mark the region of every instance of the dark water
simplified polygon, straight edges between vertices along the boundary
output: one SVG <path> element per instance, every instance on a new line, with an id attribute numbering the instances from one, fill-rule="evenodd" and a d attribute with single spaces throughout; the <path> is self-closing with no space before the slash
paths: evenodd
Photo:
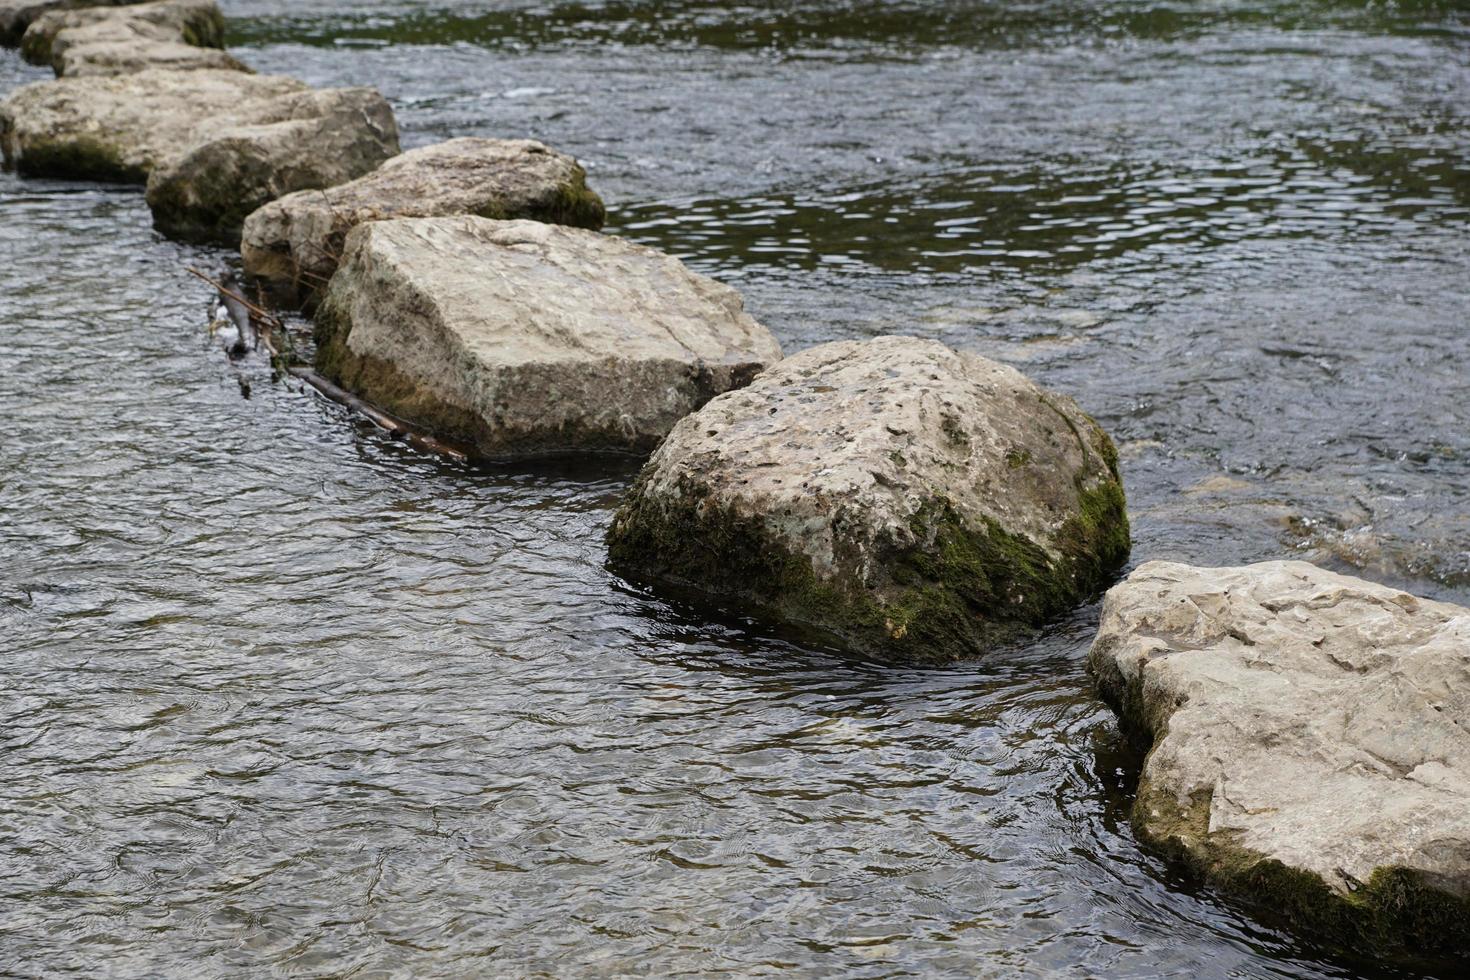
<path id="1" fill-rule="evenodd" d="M 1125 821 L 1135 759 L 1081 667 L 1097 611 L 1085 608 L 1032 645 L 943 671 L 887 670 L 792 646 L 757 625 L 677 607 L 622 584 L 602 568 L 601 536 L 629 470 L 509 471 L 453 467 L 413 454 L 252 361 L 229 365 L 208 333 L 209 296 L 183 266 L 225 267 L 227 256 L 159 241 L 136 192 L 2 178 L 0 194 L 0 975 L 161 976 L 797 975 L 1327 977 L 1396 971 L 1306 944 L 1178 876 L 1135 843 Z M 1136 556 L 1222 564 L 1298 554 L 1447 600 L 1470 601 L 1470 16 L 1463 3 L 1081 2 L 481 4 L 227 0 L 234 41 L 253 64 L 325 84 L 376 84 L 395 102 L 409 146 L 457 135 L 536 136 L 580 156 L 616 215 L 612 230 L 671 251 L 740 289 L 789 350 L 832 339 L 910 332 L 989 354 L 1077 397 L 1120 442 L 1134 519 Z M 0 87 L 43 76 L 3 54 Z"/>

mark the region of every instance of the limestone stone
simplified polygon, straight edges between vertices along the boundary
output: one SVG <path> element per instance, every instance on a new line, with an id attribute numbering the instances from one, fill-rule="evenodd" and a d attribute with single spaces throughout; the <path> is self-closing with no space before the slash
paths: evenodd
<path id="1" fill-rule="evenodd" d="M 28 176 L 144 183 L 155 168 L 201 141 L 213 128 L 280 117 L 279 101 L 309 91 L 304 82 L 280 76 L 260 76 L 231 71 L 182 71 L 148 70 L 134 74 L 111 77 L 64 78 L 21 86 L 0 102 L 0 144 L 7 165 Z"/>
<path id="2" fill-rule="evenodd" d="M 317 310 L 318 365 L 322 373 L 391 413 L 472 446 L 487 458 L 596 451 L 647 453 L 682 417 L 722 391 L 740 386 L 781 354 L 771 334 L 746 313 L 736 291 L 692 272 L 674 257 L 616 238 L 560 225 L 462 216 L 387 220 L 362 224 L 348 233 L 343 259 Z"/>
<path id="3" fill-rule="evenodd" d="M 146 195 L 157 229 L 170 237 L 238 246 L 245 217 L 270 201 L 293 192 L 330 188 L 369 173 L 399 152 L 398 133 L 392 109 L 376 90 L 365 88 L 311 90 L 281 97 L 233 120 L 219 120 L 198 130 L 194 144 L 150 173 Z"/>
<path id="4" fill-rule="evenodd" d="M 397 126 L 387 102 L 372 89 L 312 90 L 294 79 L 229 71 L 171 71 L 153 69 L 119 76 L 65 78 L 23 86 L 0 103 L 0 142 L 7 164 L 30 176 L 146 183 L 157 228 L 175 237 L 238 244 L 243 217 L 278 195 L 309 188 L 333 186 L 367 173 L 398 152 Z"/>
<path id="5" fill-rule="evenodd" d="M 246 219 L 241 247 L 246 272 L 267 284 L 280 301 L 299 302 L 326 285 L 336 267 L 348 231 L 360 223 L 402 217 L 423 217 L 471 214 L 494 219 L 527 219 L 599 229 L 606 215 L 601 199 L 587 188 L 584 169 L 572 158 L 533 140 L 462 138 L 405 152 L 366 176 L 327 190 L 298 192 L 268 203 Z"/>
<path id="6" fill-rule="evenodd" d="M 1211 881 L 1257 902 L 1303 928 L 1372 947 L 1405 946 L 1418 950 L 1470 950 L 1470 610 L 1292 561 L 1279 561 L 1234 568 L 1200 568 L 1169 562 L 1146 563 L 1108 593 L 1089 664 L 1104 696 L 1119 712 L 1127 728 L 1150 746 L 1133 812 L 1135 830 Z"/>
<path id="7" fill-rule="evenodd" d="M 21 44 L 22 55 L 32 63 L 52 66 L 59 75 L 112 74 L 149 67 L 197 68 L 208 67 L 243 70 L 245 66 L 218 49 L 223 48 L 224 20 L 215 0 L 157 0 L 128 6 L 52 11 L 36 19 L 26 31 Z"/>
<path id="8" fill-rule="evenodd" d="M 759 376 L 750 386 L 717 398 L 678 424 L 653 456 L 615 516 L 608 539 L 612 568 L 634 579 L 704 594 L 819 633 L 856 652 L 898 661 L 941 662 L 982 653 L 1023 628 L 1042 623 L 1103 588 L 1129 553 L 1129 531 L 1114 449 L 1108 435 L 1069 398 L 1044 389 L 1012 368 L 926 340 L 884 336 L 870 341 L 830 343 L 796 354 Z"/>
<path id="9" fill-rule="evenodd" d="M 33 21 L 51 11 L 123 5 L 131 0 L 0 0 L 0 46 L 14 47 L 20 44 L 24 34 Z"/>

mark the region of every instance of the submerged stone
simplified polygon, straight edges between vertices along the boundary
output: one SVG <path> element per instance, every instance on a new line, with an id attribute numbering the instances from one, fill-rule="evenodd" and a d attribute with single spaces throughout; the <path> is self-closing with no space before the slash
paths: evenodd
<path id="1" fill-rule="evenodd" d="M 215 0 L 158 0 L 124 7 L 53 11 L 36 19 L 26 31 L 21 46 L 23 56 L 32 63 L 52 66 L 58 75 L 115 74 L 152 67 L 180 69 L 209 68 L 248 70 L 223 50 L 224 20 Z"/>
<path id="2" fill-rule="evenodd" d="M 1401 947 L 1423 952 L 1470 952 L 1470 609 L 1429 600 L 1298 562 L 1269 562 L 1238 568 L 1200 568 L 1151 561 L 1109 592 L 1088 665 L 1127 728 L 1150 745 L 1132 815 L 1137 832 L 1210 880 L 1309 931 L 1370 949 Z"/>
<path id="3" fill-rule="evenodd" d="M 343 259 L 316 312 L 320 372 L 396 415 L 472 446 L 485 457 L 592 451 L 648 452 L 680 418 L 723 391 L 743 384 L 781 354 L 769 332 L 744 312 L 738 292 L 690 271 L 676 259 L 646 247 L 585 230 L 550 224 L 460 216 L 379 221 L 360 225 L 348 233 Z"/>
<path id="4" fill-rule="evenodd" d="M 211 70 L 184 72 L 150 70 L 112 77 L 65 78 L 21 87 L 0 103 L 0 145 L 7 163 L 25 175 L 145 183 L 157 228 L 172 236 L 236 244 L 244 217 L 274 197 L 297 190 L 343 183 L 371 170 L 398 151 L 397 132 L 390 106 L 372 89 L 311 90 L 295 79 Z"/>
<path id="5" fill-rule="evenodd" d="M 584 169 L 571 157 L 552 150 L 537 141 L 461 138 L 403 153 L 366 176 L 323 192 L 302 192 L 279 198 L 247 217 L 240 247 L 246 272 L 269 285 L 278 298 L 289 303 L 302 300 L 324 287 L 336 268 L 348 231 L 359 224 L 392 218 L 469 214 L 498 219 L 526 219 L 598 229 L 606 216 L 601 199 L 587 187 Z"/>
<path id="6" fill-rule="evenodd" d="M 909 336 L 822 345 L 788 358 L 743 389 L 721 396 L 679 423 L 651 459 L 614 517 L 608 540 L 611 567 L 637 580 L 694 590 L 818 632 L 857 652 L 897 661 L 942 662 L 984 652 L 996 641 L 1053 617 L 1101 589 L 1129 554 L 1129 532 L 1115 452 L 1108 436 L 1071 399 L 1044 390 L 1012 368 Z"/>
<path id="7" fill-rule="evenodd" d="M 37 19 L 49 12 L 85 8 L 116 6 L 128 4 L 132 0 L 0 0 L 0 46 L 15 47 L 20 43 L 28 27 Z"/>

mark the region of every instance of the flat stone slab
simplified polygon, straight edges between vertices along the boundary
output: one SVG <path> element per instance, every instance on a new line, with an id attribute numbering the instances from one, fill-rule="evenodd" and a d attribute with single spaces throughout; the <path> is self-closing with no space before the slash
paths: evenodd
<path id="1" fill-rule="evenodd" d="M 38 18 L 51 11 L 124 5 L 130 0 L 0 0 L 0 46 L 13 47 L 19 45 L 28 27 Z"/>
<path id="2" fill-rule="evenodd" d="M 334 186 L 367 173 L 398 152 L 397 129 L 390 106 L 372 89 L 312 90 L 296 79 L 207 70 L 186 72 L 147 70 L 113 77 L 65 78 L 23 86 L 0 103 L 0 145 L 7 164 L 27 176 L 147 183 L 149 202 L 159 229 L 176 237 L 237 244 L 244 217 L 276 196 L 308 188 Z"/>
<path id="3" fill-rule="evenodd" d="M 317 310 L 318 366 L 323 374 L 388 411 L 469 445 L 487 458 L 590 451 L 647 452 L 685 415 L 721 392 L 738 386 L 782 355 L 771 333 L 744 312 L 741 297 L 733 289 L 691 272 L 674 257 L 619 239 L 559 225 L 464 216 L 389 220 L 358 225 L 347 237 L 344 257 Z"/>
<path id="4" fill-rule="evenodd" d="M 884 337 L 865 342 L 834 342 L 798 353 L 680 422 L 652 457 L 615 516 L 608 539 L 611 568 L 636 580 L 693 591 L 808 629 L 851 650 L 889 660 L 936 663 L 984 653 L 997 642 L 1055 616 L 1104 587 L 1129 552 L 1129 531 L 1113 446 L 1106 433 L 1069 398 L 1045 390 L 1012 368 L 932 342 L 908 337 Z"/>
<path id="5" fill-rule="evenodd" d="M 215 0 L 158 0 L 129 6 L 52 11 L 36 19 L 26 31 L 21 44 L 22 55 L 31 63 L 52 66 L 58 75 L 115 74 L 153 67 L 177 70 L 204 68 L 249 70 L 223 50 L 224 20 Z"/>
<path id="6" fill-rule="evenodd" d="M 348 231 L 361 223 L 395 218 L 445 216 L 467 214 L 497 219 L 525 219 L 599 229 L 606 215 L 601 199 L 587 187 L 585 172 L 576 160 L 536 141 L 462 138 L 402 153 L 363 178 L 327 190 L 295 193 L 269 203 L 246 219 L 241 246 L 245 272 L 269 285 L 273 294 L 284 302 L 299 302 L 324 287 L 336 268 Z"/>
<path id="7" fill-rule="evenodd" d="M 1108 593 L 1089 665 L 1105 698 L 1118 710 L 1127 728 L 1151 745 L 1133 813 L 1135 830 L 1207 878 L 1312 931 L 1373 948 L 1405 946 L 1418 951 L 1470 950 L 1470 609 L 1426 599 L 1298 562 L 1280 561 L 1235 568 L 1199 568 L 1168 562 L 1146 563 Z"/>

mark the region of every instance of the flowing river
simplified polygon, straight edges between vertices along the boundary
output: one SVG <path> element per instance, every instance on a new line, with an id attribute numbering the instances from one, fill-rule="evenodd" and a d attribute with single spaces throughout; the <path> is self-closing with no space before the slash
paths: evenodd
<path id="1" fill-rule="evenodd" d="M 1409 976 L 1405 964 L 1356 961 L 1297 937 L 1183 876 L 1136 842 L 1126 819 L 1139 763 L 1082 667 L 1098 607 L 1083 608 L 1029 644 L 944 670 L 893 669 L 799 646 L 755 621 L 664 600 L 606 572 L 602 536 L 634 465 L 461 466 L 416 454 L 253 357 L 231 363 L 209 332 L 211 293 L 184 269 L 226 270 L 231 255 L 162 241 L 137 190 L 3 176 L 0 193 L 0 976 L 295 976 L 698 975 L 1286 977 Z M 537 3 L 223 0 L 236 53 L 256 67 L 324 85 L 375 84 L 395 104 L 407 148 L 455 136 L 533 136 L 580 158 L 610 207 L 609 231 L 664 249 L 739 289 L 789 352 L 832 339 L 913 333 L 995 357 L 1076 398 L 1119 442 L 1134 528 L 1134 556 L 1219 565 L 1295 555 L 1434 597 L 1470 603 L 1470 9 L 1452 0 L 1132 0 Z M 50 76 L 0 52 L 0 89 Z"/>

